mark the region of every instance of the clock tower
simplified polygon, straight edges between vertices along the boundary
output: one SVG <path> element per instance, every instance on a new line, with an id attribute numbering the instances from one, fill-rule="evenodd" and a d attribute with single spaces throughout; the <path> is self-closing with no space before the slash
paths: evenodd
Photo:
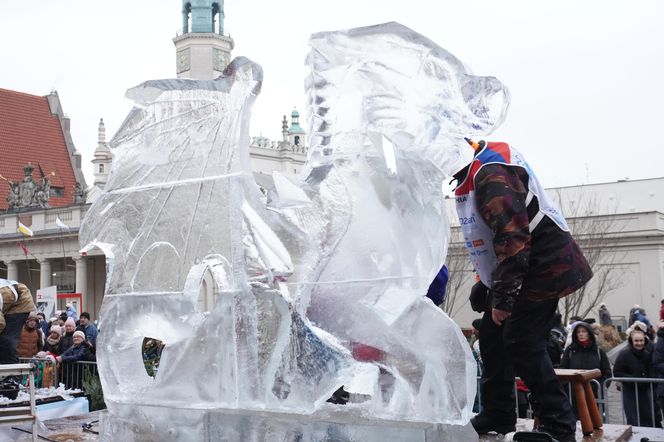
<path id="1" fill-rule="evenodd" d="M 188 78 L 208 80 L 217 78 L 230 61 L 230 55 L 234 45 L 232 38 L 224 35 L 224 0 L 182 0 L 182 33 L 173 39 L 176 50 L 176 71 L 178 78 Z"/>

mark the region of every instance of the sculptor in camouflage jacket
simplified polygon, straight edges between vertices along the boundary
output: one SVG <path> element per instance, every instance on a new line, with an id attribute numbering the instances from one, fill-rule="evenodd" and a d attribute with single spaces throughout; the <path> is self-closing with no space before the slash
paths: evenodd
<path id="1" fill-rule="evenodd" d="M 498 263 L 492 275 L 493 286 L 490 291 L 492 308 L 511 312 L 518 295 L 530 300 L 543 300 L 563 297 L 582 287 L 592 276 L 592 271 L 583 254 L 569 232 L 561 230 L 552 220 L 545 216 L 533 231 L 529 231 L 529 223 L 539 210 L 537 201 L 526 206 L 529 174 L 521 167 L 495 163 L 483 166 L 475 175 L 475 197 L 478 211 L 488 226 L 492 229 L 494 237 L 493 243 Z M 468 170 L 464 169 L 455 177 L 463 179 Z"/>

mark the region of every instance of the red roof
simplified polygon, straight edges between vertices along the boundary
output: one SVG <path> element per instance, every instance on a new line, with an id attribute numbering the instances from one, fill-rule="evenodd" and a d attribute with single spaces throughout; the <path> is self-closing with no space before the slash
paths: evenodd
<path id="1" fill-rule="evenodd" d="M 64 197 L 51 196 L 49 200 L 51 207 L 70 206 L 73 202 L 73 193 L 76 181 L 64 136 L 58 116 L 51 113 L 47 97 L 32 95 L 0 88 L 0 174 L 6 178 L 15 181 L 23 181 L 23 167 L 29 163 L 34 166 L 33 177 L 37 183 L 41 183 L 42 177 L 55 172 L 51 179 L 51 188 L 64 188 Z M 6 199 L 9 189 L 7 181 L 0 179 L 0 211 L 8 208 Z"/>

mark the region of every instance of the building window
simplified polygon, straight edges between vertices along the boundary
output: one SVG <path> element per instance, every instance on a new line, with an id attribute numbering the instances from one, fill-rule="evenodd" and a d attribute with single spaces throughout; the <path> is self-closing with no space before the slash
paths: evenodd
<path id="1" fill-rule="evenodd" d="M 104 164 L 99 164 L 99 173 L 104 173 Z"/>
<path id="2" fill-rule="evenodd" d="M 50 187 L 49 196 L 50 197 L 64 197 L 64 188 L 60 187 L 52 187 L 54 186 Z"/>
<path id="3" fill-rule="evenodd" d="M 295 174 L 297 173 L 297 169 L 294 168 L 293 171 L 294 175 Z"/>
<path id="4" fill-rule="evenodd" d="M 295 136 L 294 139 L 294 145 L 299 146 L 300 141 L 300 137 L 299 136 Z"/>

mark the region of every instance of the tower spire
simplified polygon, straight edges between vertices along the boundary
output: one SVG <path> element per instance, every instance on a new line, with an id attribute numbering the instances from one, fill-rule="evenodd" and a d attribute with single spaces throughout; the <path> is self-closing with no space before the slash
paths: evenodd
<path id="1" fill-rule="evenodd" d="M 98 127 L 98 144 L 105 144 L 105 127 L 104 123 L 103 118 L 101 118 Z"/>
<path id="2" fill-rule="evenodd" d="M 182 0 L 182 34 L 173 39 L 176 49 L 176 68 L 177 76 L 181 78 L 208 79 L 214 79 L 218 77 L 230 61 L 230 54 L 234 44 L 232 38 L 224 35 L 224 0 Z"/>
<path id="3" fill-rule="evenodd" d="M 94 185 L 103 189 L 107 181 L 112 162 L 112 154 L 105 139 L 106 138 L 105 131 L 105 125 L 102 117 L 98 126 L 98 144 L 94 152 L 92 163 L 93 163 L 94 177 Z"/>

